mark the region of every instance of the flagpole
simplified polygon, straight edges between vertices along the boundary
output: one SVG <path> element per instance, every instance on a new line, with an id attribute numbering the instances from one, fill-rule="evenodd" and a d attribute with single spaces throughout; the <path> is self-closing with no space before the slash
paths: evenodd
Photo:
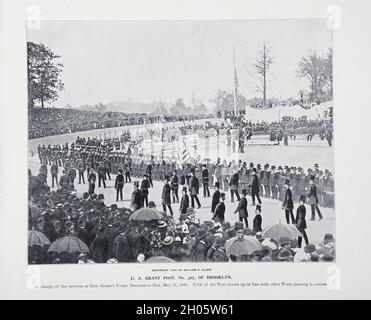
<path id="1" fill-rule="evenodd" d="M 234 76 L 234 113 L 236 117 L 237 115 L 237 86 L 236 82 L 237 80 L 237 76 L 235 62 L 235 48 L 233 44 L 233 58 Z"/>

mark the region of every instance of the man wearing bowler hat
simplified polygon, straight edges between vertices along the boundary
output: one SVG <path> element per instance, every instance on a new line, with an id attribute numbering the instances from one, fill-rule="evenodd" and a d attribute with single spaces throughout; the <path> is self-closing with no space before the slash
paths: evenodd
<path id="1" fill-rule="evenodd" d="M 212 197 L 211 210 L 212 213 L 214 213 L 216 207 L 220 201 L 220 194 L 221 194 L 219 189 L 220 187 L 220 185 L 218 181 L 216 181 L 214 187 L 215 191 Z"/>
<path id="2" fill-rule="evenodd" d="M 284 192 L 284 200 L 282 206 L 282 207 L 285 211 L 286 220 L 287 224 L 290 224 L 290 217 L 291 219 L 291 223 L 294 224 L 295 224 L 295 219 L 293 214 L 294 204 L 293 206 L 292 192 L 290 188 L 290 182 L 287 178 L 284 185 L 285 194 Z"/>

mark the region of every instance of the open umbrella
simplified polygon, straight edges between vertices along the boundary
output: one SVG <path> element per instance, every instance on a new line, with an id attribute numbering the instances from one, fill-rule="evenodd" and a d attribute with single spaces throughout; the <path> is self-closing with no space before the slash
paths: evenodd
<path id="1" fill-rule="evenodd" d="M 282 224 L 280 221 L 279 223 L 268 227 L 263 230 L 262 234 L 262 238 L 270 238 L 278 242 L 281 237 L 287 237 L 291 240 L 293 240 L 302 235 L 298 229 L 294 226 L 289 224 Z"/>
<path id="2" fill-rule="evenodd" d="M 130 220 L 143 221 L 161 220 L 163 217 L 162 213 L 153 208 L 141 208 L 136 211 L 130 216 Z"/>
<path id="3" fill-rule="evenodd" d="M 28 246 L 33 247 L 33 246 L 37 246 L 42 247 L 51 245 L 49 240 L 42 232 L 33 230 L 29 230 L 28 233 Z"/>
<path id="4" fill-rule="evenodd" d="M 226 242 L 225 246 L 227 255 L 233 255 L 239 257 L 243 255 L 249 255 L 256 251 L 258 251 L 262 250 L 262 246 L 260 242 L 256 239 L 252 237 L 248 236 L 244 236 L 241 240 L 236 236 L 237 237 L 233 237 Z"/>
<path id="5" fill-rule="evenodd" d="M 144 261 L 144 263 L 172 263 L 176 262 L 176 261 L 165 256 L 154 256 Z"/>
<path id="6" fill-rule="evenodd" d="M 51 244 L 48 250 L 48 252 L 62 253 L 88 253 L 89 249 L 87 245 L 79 239 L 75 237 L 66 237 L 58 239 Z"/>

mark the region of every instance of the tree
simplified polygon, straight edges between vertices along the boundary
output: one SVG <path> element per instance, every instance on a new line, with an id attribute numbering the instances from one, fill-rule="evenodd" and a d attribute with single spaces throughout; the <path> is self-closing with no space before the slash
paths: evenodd
<path id="1" fill-rule="evenodd" d="M 324 60 L 324 67 L 325 77 L 326 85 L 325 83 L 327 93 L 328 95 L 328 99 L 331 100 L 333 99 L 333 52 L 332 48 L 329 48 L 329 49 L 326 56 Z"/>
<path id="2" fill-rule="evenodd" d="M 61 57 L 52 52 L 48 47 L 43 44 L 38 44 L 31 42 L 27 42 L 27 55 L 28 77 L 28 103 L 30 108 L 34 108 L 35 102 L 40 102 L 43 109 L 44 107 L 44 103 L 57 100 L 59 95 L 59 91 L 64 90 L 64 85 L 60 78 L 63 68 L 63 64 L 55 61 Z"/>
<path id="3" fill-rule="evenodd" d="M 257 72 L 260 77 L 261 83 L 258 87 L 258 91 L 262 92 L 263 98 L 263 103 L 264 107 L 266 105 L 267 97 L 267 74 L 273 62 L 273 58 L 271 57 L 269 53 L 269 49 L 267 48 L 265 43 L 264 42 L 262 50 L 258 50 L 258 57 L 255 63 L 255 68 Z"/>
<path id="4" fill-rule="evenodd" d="M 175 103 L 170 109 L 170 113 L 174 115 L 184 115 L 189 113 L 189 111 L 185 104 L 183 99 L 182 98 L 178 98 Z"/>
<path id="5" fill-rule="evenodd" d="M 326 64 L 325 59 L 319 56 L 315 51 L 311 51 L 307 56 L 302 58 L 298 65 L 297 75 L 298 77 L 307 79 L 310 83 L 310 90 L 311 88 L 310 99 L 312 101 L 319 101 L 321 97 L 324 93 L 328 79 L 328 72 L 326 69 Z"/>
<path id="6" fill-rule="evenodd" d="M 215 103 L 216 107 L 216 112 L 229 111 L 234 111 L 234 94 L 230 92 L 224 91 L 226 90 L 219 90 L 216 95 L 211 101 L 211 102 Z M 239 94 L 237 98 L 237 110 L 245 109 L 247 102 L 246 97 L 242 96 L 244 95 Z"/>

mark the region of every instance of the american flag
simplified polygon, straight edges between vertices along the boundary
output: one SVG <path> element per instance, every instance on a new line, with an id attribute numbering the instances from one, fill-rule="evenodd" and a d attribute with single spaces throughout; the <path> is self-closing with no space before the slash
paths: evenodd
<path id="1" fill-rule="evenodd" d="M 234 66 L 234 78 L 235 90 L 234 94 L 235 94 L 236 103 L 237 105 L 238 95 L 239 83 L 237 75 L 236 69 Z"/>
<path id="2" fill-rule="evenodd" d="M 190 163 L 192 157 L 188 150 L 184 141 L 185 140 L 181 140 L 178 147 L 178 162 L 181 164 Z"/>

